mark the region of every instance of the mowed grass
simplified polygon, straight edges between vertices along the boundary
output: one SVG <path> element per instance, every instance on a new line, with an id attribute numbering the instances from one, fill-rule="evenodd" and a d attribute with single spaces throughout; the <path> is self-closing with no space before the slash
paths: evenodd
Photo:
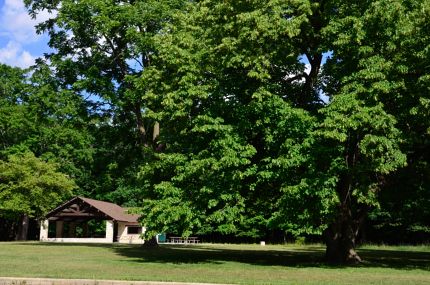
<path id="1" fill-rule="evenodd" d="M 205 244 L 194 246 L 181 246 L 163 245 L 158 248 L 149 249 L 139 246 L 119 245 L 63 244 L 27 242 L 23 243 L 9 242 L 0 244 L 0 277 L 36 277 L 135 280 L 198 282 L 241 284 L 430 284 L 430 246 L 408 247 L 393 247 L 369 246 L 360 248 L 359 253 L 367 261 L 357 266 L 332 267 L 323 263 L 324 247 L 319 245 L 278 245 L 262 247 L 258 245 L 219 245 Z"/>

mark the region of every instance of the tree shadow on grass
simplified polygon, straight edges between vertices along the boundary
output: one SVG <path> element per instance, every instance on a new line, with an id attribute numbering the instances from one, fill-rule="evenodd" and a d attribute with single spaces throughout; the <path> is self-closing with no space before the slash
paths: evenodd
<path id="1" fill-rule="evenodd" d="M 418 251 L 392 250 L 376 249 L 359 249 L 358 252 L 363 259 L 365 261 L 357 266 L 366 267 L 370 267 L 393 268 L 405 270 L 420 269 L 430 271 L 430 252 Z"/>
<path id="2" fill-rule="evenodd" d="M 114 253 L 127 258 L 127 261 L 133 261 L 141 263 L 190 264 L 204 263 L 211 264 L 221 264 L 227 262 L 235 262 L 239 263 L 263 266 L 282 266 L 302 268 L 308 267 L 331 268 L 340 268 L 349 266 L 335 266 L 327 265 L 324 261 L 325 248 L 322 246 L 306 246 L 270 248 L 251 248 L 245 244 L 242 250 L 240 245 L 232 247 L 220 245 L 163 245 L 153 248 L 148 248 L 137 245 L 107 244 L 76 244 L 54 243 L 38 243 L 38 245 L 50 246 L 54 247 L 58 246 L 65 247 L 81 246 L 90 247 L 102 247 L 113 251 Z M 421 269 L 430 271 L 430 252 L 424 251 L 416 251 L 377 249 L 358 249 L 359 254 L 365 262 L 351 266 L 367 268 L 391 268 L 405 270 Z M 22 243 L 30 245 L 32 243 Z"/>
<path id="3" fill-rule="evenodd" d="M 269 250 L 235 249 L 212 246 L 185 246 L 163 245 L 157 248 L 146 248 L 118 247 L 114 249 L 118 254 L 133 258 L 139 262 L 153 262 L 179 264 L 207 263 L 218 264 L 229 262 L 233 262 L 265 266 L 286 266 L 305 267 L 322 265 L 324 252 L 320 250 L 292 251 L 288 250 Z"/>
<path id="4" fill-rule="evenodd" d="M 430 271 L 430 252 L 394 250 L 370 249 L 359 249 L 358 251 L 364 262 L 356 265 L 334 266 L 327 264 L 324 259 L 325 249 L 322 247 L 302 247 L 279 249 L 244 249 L 244 250 L 224 248 L 219 248 L 208 246 L 167 246 L 165 245 L 158 248 L 149 249 L 145 248 L 125 247 L 119 247 L 113 248 L 117 253 L 132 258 L 139 262 L 182 263 L 222 263 L 230 261 L 254 265 L 269 266 L 308 267 L 333 268 L 352 267 L 350 266 L 369 268 L 390 268 L 406 270 L 421 269 Z"/>
<path id="5" fill-rule="evenodd" d="M 405 270 L 420 269 L 430 271 L 430 252 L 415 252 L 394 250 L 364 249 L 358 251 L 364 262 L 358 265 L 340 266 L 334 266 L 326 264 L 324 260 L 325 249 L 322 247 L 305 247 L 290 248 L 275 250 L 266 250 L 268 249 L 257 250 L 243 249 L 245 250 L 199 246 L 169 246 L 171 245 L 152 249 L 125 247 L 117 247 L 113 249 L 121 255 L 133 258 L 138 262 L 150 262 L 171 263 L 175 264 L 182 263 L 213 263 L 236 262 L 240 263 L 264 266 L 282 266 L 303 268 L 306 267 L 337 268 L 353 266 L 367 268 L 392 268 Z"/>

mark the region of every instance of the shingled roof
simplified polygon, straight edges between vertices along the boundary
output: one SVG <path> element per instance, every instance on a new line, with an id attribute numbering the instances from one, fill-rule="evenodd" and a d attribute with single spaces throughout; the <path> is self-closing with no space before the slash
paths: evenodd
<path id="1" fill-rule="evenodd" d="M 60 218 L 83 217 L 91 217 L 91 214 L 95 215 L 95 212 L 105 216 L 106 219 L 111 219 L 117 221 L 127 222 L 132 223 L 138 223 L 139 215 L 132 214 L 128 214 L 126 209 L 121 207 L 118 205 L 113 203 L 97 200 L 81 197 L 78 196 L 66 202 L 53 210 L 46 215 L 46 218 Z"/>

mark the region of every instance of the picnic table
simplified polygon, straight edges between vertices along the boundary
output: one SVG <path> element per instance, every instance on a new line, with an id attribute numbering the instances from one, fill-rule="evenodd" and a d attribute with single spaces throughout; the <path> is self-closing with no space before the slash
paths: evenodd
<path id="1" fill-rule="evenodd" d="M 168 240 L 169 243 L 178 244 L 195 244 L 200 242 L 198 238 L 199 237 L 189 237 L 185 238 L 181 237 L 170 237 Z"/>

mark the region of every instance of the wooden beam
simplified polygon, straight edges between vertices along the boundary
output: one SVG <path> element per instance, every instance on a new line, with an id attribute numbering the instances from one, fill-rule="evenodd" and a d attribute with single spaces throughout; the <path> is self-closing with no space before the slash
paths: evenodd
<path id="1" fill-rule="evenodd" d="M 107 217 L 106 215 L 98 213 L 64 213 L 60 212 L 62 213 L 57 213 L 54 217 L 88 217 Z"/>

